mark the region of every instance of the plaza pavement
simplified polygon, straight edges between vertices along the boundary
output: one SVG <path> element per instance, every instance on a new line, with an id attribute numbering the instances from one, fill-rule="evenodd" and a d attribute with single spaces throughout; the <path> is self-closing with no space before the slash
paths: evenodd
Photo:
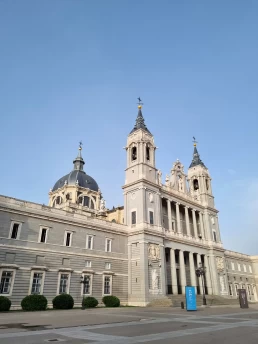
<path id="1" fill-rule="evenodd" d="M 160 343 L 187 344 L 220 344 L 224 343 L 233 344 L 258 344 L 258 305 L 253 305 L 248 309 L 242 309 L 234 307 L 201 308 L 196 312 L 190 312 L 176 308 L 139 308 L 133 307 L 81 310 L 33 312 L 12 312 L 0 314 L 0 344 L 25 344 L 68 343 L 80 344 L 84 343 L 105 344 L 119 344 L 149 343 L 156 344 Z"/>

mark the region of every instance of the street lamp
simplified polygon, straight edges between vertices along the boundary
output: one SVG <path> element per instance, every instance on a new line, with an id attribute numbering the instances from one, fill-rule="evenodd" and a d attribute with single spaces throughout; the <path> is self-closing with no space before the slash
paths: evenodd
<path id="1" fill-rule="evenodd" d="M 200 267 L 196 269 L 196 273 L 197 277 L 201 277 L 203 290 L 203 305 L 207 305 L 205 294 L 204 278 L 205 276 L 206 268 L 201 264 L 203 263 L 200 263 Z"/>

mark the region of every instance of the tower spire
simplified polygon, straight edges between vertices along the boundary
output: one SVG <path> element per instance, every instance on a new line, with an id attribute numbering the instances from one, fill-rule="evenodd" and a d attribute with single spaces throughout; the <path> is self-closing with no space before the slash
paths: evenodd
<path id="1" fill-rule="evenodd" d="M 206 167 L 202 161 L 198 152 L 197 147 L 197 143 L 198 143 L 195 138 L 194 136 L 193 139 L 194 147 L 193 158 L 191 163 L 189 167 L 189 168 L 194 167 L 200 165 L 204 167 L 205 169 Z"/>
<path id="2" fill-rule="evenodd" d="M 139 129 L 142 129 L 146 131 L 150 134 L 151 134 L 146 125 L 145 122 L 144 118 L 142 114 L 142 106 L 143 104 L 141 99 L 139 96 L 138 101 L 138 113 L 134 127 L 130 133 L 130 134 Z"/>
<path id="3" fill-rule="evenodd" d="M 81 150 L 82 152 L 82 142 L 80 141 L 79 143 L 78 154 L 75 160 L 73 161 L 74 165 L 74 170 L 78 170 L 83 171 L 83 167 L 85 163 L 82 157 Z"/>

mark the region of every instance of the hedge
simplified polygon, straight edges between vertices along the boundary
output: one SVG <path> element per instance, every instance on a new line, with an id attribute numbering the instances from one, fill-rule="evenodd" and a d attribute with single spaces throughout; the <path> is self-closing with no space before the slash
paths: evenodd
<path id="1" fill-rule="evenodd" d="M 23 298 L 23 300 L 21 302 L 21 306 L 24 311 L 33 311 L 46 310 L 47 306 L 47 300 L 45 296 L 43 295 L 30 295 Z"/>
<path id="2" fill-rule="evenodd" d="M 120 301 L 118 297 L 110 295 L 112 296 L 104 296 L 102 299 L 102 300 L 106 307 L 119 307 L 120 305 Z"/>
<path id="3" fill-rule="evenodd" d="M 84 297 L 82 301 L 82 307 L 85 308 L 93 308 L 97 306 L 98 304 L 98 300 L 93 297 Z"/>
<path id="4" fill-rule="evenodd" d="M 52 300 L 53 306 L 53 308 L 58 309 L 72 309 L 74 305 L 74 300 L 72 296 L 68 294 L 61 294 L 57 296 Z"/>
<path id="5" fill-rule="evenodd" d="M 11 306 L 11 301 L 9 300 L 10 299 L 4 296 L 0 296 L 0 312 L 9 311 Z"/>

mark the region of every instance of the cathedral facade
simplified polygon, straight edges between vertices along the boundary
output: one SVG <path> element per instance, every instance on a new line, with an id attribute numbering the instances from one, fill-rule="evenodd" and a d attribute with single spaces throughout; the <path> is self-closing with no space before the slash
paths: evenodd
<path id="1" fill-rule="evenodd" d="M 145 306 L 154 300 L 165 298 L 185 293 L 185 286 L 195 286 L 197 294 L 217 295 L 227 298 L 237 298 L 238 289 L 245 288 L 250 301 L 257 301 L 258 267 L 258 256 L 251 256 L 227 250 L 222 246 L 218 217 L 218 211 L 215 207 L 210 173 L 201 159 L 195 143 L 192 161 L 187 172 L 179 159 L 173 164 L 170 174 L 165 176 L 165 183 L 162 182 L 162 172 L 157 169 L 155 161 L 156 149 L 153 136 L 146 125 L 139 104 L 138 114 L 134 128 L 127 137 L 125 181 L 123 188 L 124 206 L 112 209 L 106 209 L 105 202 L 96 181 L 85 173 L 81 145 L 77 156 L 73 162 L 73 170 L 57 181 L 49 193 L 49 206 L 20 200 L 0 195 L 0 294 L 11 298 L 13 308 L 19 308 L 22 298 L 30 294 L 44 294 L 47 298 L 50 306 L 53 298 L 60 293 L 68 293 L 72 295 L 76 305 L 80 305 L 83 296 L 94 296 L 101 302 L 103 295 L 117 295 L 123 304 Z M 196 272 L 200 267 L 205 271 L 203 282 Z"/>

